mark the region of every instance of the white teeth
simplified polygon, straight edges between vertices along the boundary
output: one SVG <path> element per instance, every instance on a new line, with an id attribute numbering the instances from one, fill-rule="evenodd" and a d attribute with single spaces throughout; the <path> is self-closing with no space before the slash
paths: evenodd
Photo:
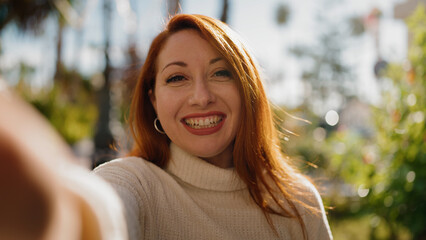
<path id="1" fill-rule="evenodd" d="M 222 121 L 222 117 L 217 115 L 213 116 L 212 116 L 204 118 L 193 118 L 185 119 L 185 121 L 186 125 L 192 128 L 197 129 L 205 128 L 209 128 L 213 127 L 217 125 Z"/>

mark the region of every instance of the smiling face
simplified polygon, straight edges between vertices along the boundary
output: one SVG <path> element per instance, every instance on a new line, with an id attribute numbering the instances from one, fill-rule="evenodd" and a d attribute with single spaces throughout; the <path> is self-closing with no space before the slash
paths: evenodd
<path id="1" fill-rule="evenodd" d="M 194 30 L 182 30 L 169 37 L 159 55 L 157 59 L 157 69 L 154 92 L 150 92 L 151 101 L 163 128 L 170 140 L 184 150 L 207 161 L 220 167 L 232 167 L 232 161 L 233 143 L 240 123 L 241 107 L 241 101 L 236 82 L 232 74 L 232 70 L 222 55 L 216 50 Z"/>

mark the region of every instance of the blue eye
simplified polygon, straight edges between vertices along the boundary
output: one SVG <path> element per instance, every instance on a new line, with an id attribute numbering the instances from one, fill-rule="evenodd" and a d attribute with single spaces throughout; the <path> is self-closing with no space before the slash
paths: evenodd
<path id="1" fill-rule="evenodd" d="M 214 73 L 214 76 L 221 77 L 232 77 L 232 75 L 230 71 L 228 70 L 220 70 Z"/>
<path id="2" fill-rule="evenodd" d="M 185 79 L 185 77 L 181 75 L 175 75 L 171 77 L 166 80 L 166 83 L 169 83 L 181 81 Z"/>

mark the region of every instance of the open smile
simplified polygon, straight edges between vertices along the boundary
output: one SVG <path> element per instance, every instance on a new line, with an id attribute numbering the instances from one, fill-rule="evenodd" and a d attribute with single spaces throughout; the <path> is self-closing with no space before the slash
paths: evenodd
<path id="1" fill-rule="evenodd" d="M 214 116 L 203 117 L 193 118 L 188 118 L 184 119 L 185 124 L 190 127 L 196 129 L 209 128 L 217 126 L 223 119 L 223 117 L 218 115 L 214 115 Z"/>
<path id="2" fill-rule="evenodd" d="M 187 130 L 194 134 L 199 135 L 204 135 L 211 134 L 220 130 L 226 117 L 227 116 L 223 113 L 217 112 L 209 112 L 211 113 L 199 114 L 193 114 L 186 116 L 182 119 L 182 122 Z"/>

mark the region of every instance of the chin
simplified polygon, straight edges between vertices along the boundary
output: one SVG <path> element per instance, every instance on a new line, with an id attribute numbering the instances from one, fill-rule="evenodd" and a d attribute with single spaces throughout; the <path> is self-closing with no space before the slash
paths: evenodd
<path id="1" fill-rule="evenodd" d="M 216 150 L 210 150 L 210 151 L 205 149 L 201 150 L 197 149 L 199 150 L 194 149 L 194 150 L 190 152 L 191 154 L 201 158 L 209 158 L 214 157 L 220 154 L 221 152 L 222 151 Z"/>

